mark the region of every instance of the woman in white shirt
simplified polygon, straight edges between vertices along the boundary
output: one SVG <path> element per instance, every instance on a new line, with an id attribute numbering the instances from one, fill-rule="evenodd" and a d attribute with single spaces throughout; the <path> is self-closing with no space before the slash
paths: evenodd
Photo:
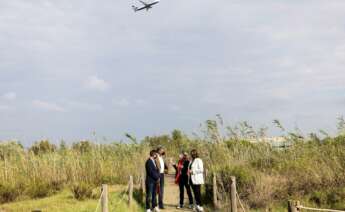
<path id="1" fill-rule="evenodd" d="M 204 174 L 203 176 L 204 171 L 203 166 L 203 162 L 199 157 L 197 150 L 193 149 L 191 152 L 192 160 L 189 166 L 190 179 L 190 183 L 192 188 L 196 203 L 196 207 L 197 211 L 203 211 L 203 209 L 201 199 L 201 185 L 205 184 L 204 183 Z"/>

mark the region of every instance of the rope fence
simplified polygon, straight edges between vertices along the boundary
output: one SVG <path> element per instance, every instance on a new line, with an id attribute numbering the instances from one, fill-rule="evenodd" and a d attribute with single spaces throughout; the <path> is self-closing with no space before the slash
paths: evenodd
<path id="1" fill-rule="evenodd" d="M 131 205 L 133 200 L 133 178 L 134 177 L 130 176 L 128 184 L 125 191 L 123 192 L 122 193 L 119 199 L 116 203 L 112 204 L 113 205 L 116 207 L 121 203 L 125 201 L 126 196 L 128 196 L 128 205 Z M 102 191 L 96 207 L 95 212 L 97 212 L 99 209 L 101 204 L 101 211 L 104 212 L 109 212 L 108 203 L 108 185 L 104 184 L 102 186 Z"/>
<path id="2" fill-rule="evenodd" d="M 238 193 L 236 191 L 236 195 L 239 203 L 243 212 L 247 212 L 246 211 L 242 203 Z"/>
<path id="3" fill-rule="evenodd" d="M 219 183 L 222 190 L 224 190 L 224 187 L 223 182 L 217 182 L 217 178 L 216 173 L 213 173 L 213 180 L 212 184 L 213 196 L 213 201 L 214 207 L 215 209 L 226 208 L 230 209 L 231 212 L 237 212 L 238 209 L 237 204 L 238 203 L 239 203 L 241 210 L 241 211 L 246 212 L 246 210 L 243 204 L 237 191 L 236 181 L 236 177 L 232 176 L 229 178 L 231 178 L 230 182 L 230 202 L 229 202 L 226 204 L 222 205 L 219 203 L 218 196 L 219 192 L 217 184 Z M 228 196 L 229 192 L 225 192 L 226 196 L 227 194 Z"/>
<path id="4" fill-rule="evenodd" d="M 313 211 L 319 211 L 334 212 L 345 212 L 344 210 L 340 210 L 328 209 L 322 209 L 307 207 L 299 205 L 299 206 L 296 207 L 299 209 L 301 209 Z"/>
<path id="5" fill-rule="evenodd" d="M 301 205 L 299 201 L 293 201 L 289 200 L 288 203 L 288 212 L 298 212 L 303 210 L 312 211 L 317 211 L 334 212 L 345 212 L 344 210 L 325 209 L 316 208 L 308 207 Z"/>
<path id="6" fill-rule="evenodd" d="M 99 198 L 97 206 L 95 210 L 95 212 L 97 212 L 100 204 L 101 204 L 101 200 L 103 196 L 104 191 L 102 189 L 101 195 L 100 193 L 100 198 Z"/>

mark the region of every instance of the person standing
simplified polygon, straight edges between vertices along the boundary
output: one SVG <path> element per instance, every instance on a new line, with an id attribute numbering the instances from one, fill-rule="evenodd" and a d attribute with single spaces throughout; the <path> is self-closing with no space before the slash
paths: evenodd
<path id="1" fill-rule="evenodd" d="M 199 157 L 197 150 L 193 149 L 191 152 L 192 161 L 191 162 L 189 166 L 190 179 L 190 183 L 192 188 L 196 203 L 196 210 L 202 212 L 203 210 L 201 196 L 201 185 L 205 184 L 204 183 L 204 177 L 203 172 L 204 174 L 203 162 Z"/>
<path id="2" fill-rule="evenodd" d="M 193 198 L 189 182 L 189 170 L 188 172 L 189 166 L 188 154 L 189 153 L 185 152 L 180 156 L 180 160 L 179 160 L 177 165 L 175 164 L 174 166 L 176 170 L 176 175 L 175 182 L 179 185 L 180 197 L 179 206 L 178 204 L 177 209 L 180 209 L 184 207 L 184 188 L 186 188 L 187 193 L 189 201 L 189 208 L 192 208 L 193 206 Z"/>
<path id="3" fill-rule="evenodd" d="M 159 176 L 159 171 L 157 166 L 155 160 L 157 157 L 157 153 L 154 149 L 150 151 L 150 156 L 147 160 L 145 164 L 146 174 L 145 187 L 146 185 L 146 211 L 148 212 L 152 212 L 152 210 L 158 210 L 157 207 L 156 192 L 157 184 L 159 180 L 160 174 Z"/>
<path id="4" fill-rule="evenodd" d="M 165 166 L 165 163 L 163 157 L 165 155 L 165 151 L 163 147 L 158 147 L 157 150 L 158 155 L 156 160 L 157 166 L 159 170 L 159 183 L 158 196 L 159 202 L 158 204 L 160 209 L 164 209 L 164 205 L 163 201 L 164 197 L 164 172 L 166 168 L 167 170 L 167 166 Z"/>

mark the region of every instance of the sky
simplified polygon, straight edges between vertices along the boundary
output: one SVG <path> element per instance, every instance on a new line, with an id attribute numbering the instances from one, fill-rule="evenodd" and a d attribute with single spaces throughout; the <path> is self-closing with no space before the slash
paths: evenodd
<path id="1" fill-rule="evenodd" d="M 305 132 L 324 130 L 335 132 L 337 118 L 345 113 L 345 0 L 264 0 L 260 1 L 248 0 L 197 0 L 163 0 L 151 10 L 134 13 L 130 5 L 141 5 L 133 0 L 58 0 L 1 0 L 0 5 L 0 140 L 17 139 L 27 145 L 41 139 L 72 141 L 91 138 L 113 140 L 124 139 L 124 133 L 129 133 L 139 138 L 166 133 L 178 128 L 189 134 L 198 130 L 199 124 L 220 114 L 228 125 L 245 120 L 254 125 L 272 127 L 272 119 L 278 119 L 291 130 L 296 126 Z M 275 129 L 269 132 L 275 135 Z"/>

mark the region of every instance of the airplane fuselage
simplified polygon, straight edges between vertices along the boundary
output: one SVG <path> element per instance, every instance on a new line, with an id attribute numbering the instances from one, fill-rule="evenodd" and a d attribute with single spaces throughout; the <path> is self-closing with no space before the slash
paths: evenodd
<path id="1" fill-rule="evenodd" d="M 135 12 L 146 9 L 148 11 L 150 9 L 152 9 L 152 6 L 159 3 L 159 1 L 157 1 L 150 3 L 149 4 L 142 1 L 140 1 L 143 5 L 144 3 L 144 6 L 140 8 L 136 7 L 137 6 L 132 6 Z"/>

